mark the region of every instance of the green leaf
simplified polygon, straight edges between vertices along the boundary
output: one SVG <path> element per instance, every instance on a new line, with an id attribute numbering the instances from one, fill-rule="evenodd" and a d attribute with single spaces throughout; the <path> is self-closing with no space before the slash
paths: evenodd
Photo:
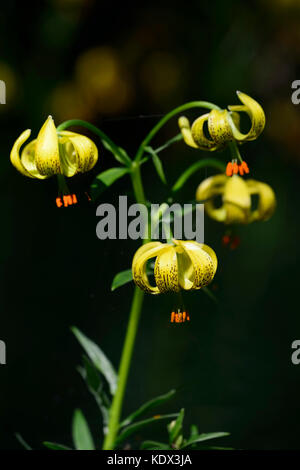
<path id="1" fill-rule="evenodd" d="M 132 281 L 133 279 L 132 275 L 132 271 L 131 269 L 127 269 L 127 270 L 122 271 L 115 275 L 112 282 L 111 289 L 113 291 L 122 286 Z M 150 265 L 152 264 L 150 262 L 149 267 L 146 271 L 147 275 L 152 275 L 153 273 L 154 265 Z"/>
<path id="2" fill-rule="evenodd" d="M 95 448 L 92 436 L 85 418 L 81 410 L 77 409 L 74 413 L 73 418 L 72 429 L 72 433 L 74 445 L 77 450 L 95 450 Z"/>
<path id="3" fill-rule="evenodd" d="M 48 448 L 52 450 L 73 450 L 70 447 L 60 444 L 47 441 L 46 441 L 42 443 L 44 444 L 43 445 Z"/>
<path id="4" fill-rule="evenodd" d="M 171 447 L 167 444 L 155 441 L 147 440 L 142 443 L 140 447 L 141 450 L 171 450 Z"/>
<path id="5" fill-rule="evenodd" d="M 219 303 L 217 298 L 211 291 L 208 287 L 202 287 L 202 289 L 201 289 L 207 296 L 217 304 Z"/>
<path id="6" fill-rule="evenodd" d="M 91 192 L 91 196 L 95 199 L 101 194 L 110 186 L 116 181 L 122 177 L 130 171 L 128 168 L 117 167 L 111 168 L 97 175 L 92 183 L 90 188 Z"/>
<path id="7" fill-rule="evenodd" d="M 174 192 L 178 191 L 195 172 L 205 167 L 212 167 L 217 169 L 222 172 L 226 171 L 225 170 L 225 165 L 220 161 L 216 159 L 207 158 L 209 159 L 200 160 L 191 165 L 188 169 L 183 172 L 174 185 L 172 189 L 173 193 Z"/>
<path id="8" fill-rule="evenodd" d="M 21 435 L 22 434 L 16 433 L 15 432 L 15 436 L 16 438 L 23 447 L 27 450 L 32 450 L 32 447 L 25 441 Z"/>
<path id="9" fill-rule="evenodd" d="M 160 415 L 141 421 L 132 424 L 124 428 L 122 432 L 119 435 L 116 441 L 116 444 L 119 444 L 132 434 L 144 427 L 155 422 L 156 422 L 176 417 L 178 416 L 178 413 L 173 413 L 175 414 Z"/>
<path id="10" fill-rule="evenodd" d="M 131 269 L 127 269 L 127 270 L 122 271 L 115 275 L 115 276 L 112 282 L 111 289 L 113 291 L 118 288 L 122 286 L 127 283 L 131 282 L 133 279 L 132 275 L 132 271 Z"/>
<path id="11" fill-rule="evenodd" d="M 168 426 L 169 436 L 169 440 L 170 444 L 174 443 L 174 442 L 178 437 L 182 430 L 182 425 L 184 417 L 184 409 L 181 409 L 176 421 L 172 421 Z"/>
<path id="12" fill-rule="evenodd" d="M 195 436 L 191 438 L 181 447 L 182 449 L 187 447 L 191 445 L 196 443 L 201 442 L 212 439 L 223 437 L 230 435 L 230 433 L 224 432 L 214 432 L 210 433 L 203 433 L 197 436 Z"/>
<path id="13" fill-rule="evenodd" d="M 199 431 L 197 425 L 191 425 L 190 432 L 190 439 L 195 437 L 199 435 Z"/>
<path id="14" fill-rule="evenodd" d="M 181 133 L 178 134 L 169 140 L 164 144 L 158 148 L 154 150 L 156 154 L 162 151 L 174 143 L 175 143 L 183 139 L 183 137 Z"/>
<path id="15" fill-rule="evenodd" d="M 84 367 L 78 367 L 78 370 L 82 377 L 85 381 L 87 385 L 88 389 L 93 396 L 101 412 L 103 420 L 103 432 L 105 436 L 108 428 L 110 401 L 107 395 L 103 389 L 103 383 L 101 379 L 100 375 L 95 367 L 86 356 L 83 355 Z"/>
<path id="16" fill-rule="evenodd" d="M 172 390 L 167 393 L 156 397 L 150 400 L 145 403 L 139 408 L 134 412 L 127 417 L 120 425 L 122 427 L 126 426 L 131 423 L 138 417 L 139 417 L 154 408 L 164 403 L 169 400 L 174 396 L 176 392 L 175 390 Z"/>
<path id="17" fill-rule="evenodd" d="M 111 363 L 106 356 L 98 346 L 91 340 L 87 337 L 76 327 L 72 327 L 71 330 L 74 334 L 81 345 L 94 365 L 104 376 L 108 382 L 111 394 L 114 395 L 117 385 L 117 375 Z"/>
<path id="18" fill-rule="evenodd" d="M 157 173 L 161 180 L 164 184 L 168 184 L 167 183 L 162 163 L 156 152 L 151 148 L 153 147 L 146 147 L 145 150 L 149 153 L 151 154 L 153 163 L 157 172 Z"/>
<path id="19" fill-rule="evenodd" d="M 126 151 L 121 147 L 117 146 L 111 141 L 105 140 L 106 139 L 101 139 L 103 146 L 113 154 L 115 158 L 118 162 L 123 163 L 128 166 L 130 166 L 132 162 Z"/>

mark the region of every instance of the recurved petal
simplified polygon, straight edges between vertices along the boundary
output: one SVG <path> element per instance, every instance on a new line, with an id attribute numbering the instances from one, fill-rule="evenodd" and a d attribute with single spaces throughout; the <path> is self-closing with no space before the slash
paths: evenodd
<path id="1" fill-rule="evenodd" d="M 178 120 L 178 124 L 181 131 L 181 133 L 186 144 L 194 148 L 199 148 L 195 141 L 194 140 L 191 132 L 190 123 L 188 119 L 184 116 L 181 116 Z"/>
<path id="2" fill-rule="evenodd" d="M 251 197 L 246 182 L 240 177 L 236 175 L 231 176 L 233 177 L 228 177 L 224 190 L 223 200 L 226 213 L 226 218 L 225 222 L 229 224 L 234 223 L 248 223 L 250 214 L 251 204 Z"/>
<path id="3" fill-rule="evenodd" d="M 274 192 L 272 188 L 268 184 L 260 182 L 253 180 L 247 180 L 248 187 L 251 194 L 258 194 L 259 197 L 258 202 L 258 208 L 251 213 L 251 221 L 260 220 L 264 221 L 269 219 L 272 215 L 276 207 L 276 197 Z"/>
<path id="4" fill-rule="evenodd" d="M 200 244 L 200 246 L 210 257 L 212 261 L 213 267 L 213 277 L 215 274 L 217 269 L 218 263 L 217 257 L 213 249 L 207 245 L 205 244 Z"/>
<path id="5" fill-rule="evenodd" d="M 196 290 L 210 283 L 212 280 L 216 271 L 217 266 L 216 255 L 213 259 L 208 252 L 201 247 L 205 246 L 193 241 L 184 241 L 174 240 L 178 247 L 183 249 L 183 253 L 178 252 L 179 270 L 180 275 L 179 280 L 181 287 L 187 290 L 192 289 Z"/>
<path id="6" fill-rule="evenodd" d="M 158 288 L 161 293 L 170 292 L 177 292 L 180 290 L 178 276 L 178 269 L 177 256 L 176 251 L 174 247 L 170 245 L 164 245 L 167 247 L 157 255 L 154 271 L 155 279 Z"/>
<path id="7" fill-rule="evenodd" d="M 86 172 L 92 169 L 96 163 L 98 159 L 98 150 L 96 146 L 92 140 L 87 137 L 83 135 L 66 131 L 64 131 L 59 134 L 66 137 L 72 145 L 73 149 L 70 147 L 66 153 L 66 163 L 68 166 L 68 156 L 72 166 L 74 161 L 73 150 L 76 152 L 77 166 L 77 172 Z"/>
<path id="8" fill-rule="evenodd" d="M 33 178 L 34 176 L 30 174 L 30 172 L 26 170 L 26 169 L 22 163 L 20 157 L 20 149 L 23 144 L 29 137 L 32 131 L 28 129 L 23 132 L 18 138 L 15 142 L 12 149 L 10 154 L 10 158 L 11 162 L 16 169 L 25 176 Z"/>
<path id="9" fill-rule="evenodd" d="M 233 140 L 232 130 L 228 120 L 229 112 L 226 110 L 212 110 L 208 116 L 208 129 L 213 141 L 220 146 L 226 142 Z"/>
<path id="10" fill-rule="evenodd" d="M 26 170 L 30 173 L 31 177 L 37 178 L 40 179 L 45 179 L 49 177 L 45 175 L 41 175 L 37 169 L 35 159 L 35 157 L 36 139 L 27 144 L 24 148 L 21 153 L 21 162 Z"/>
<path id="11" fill-rule="evenodd" d="M 61 173 L 61 168 L 59 156 L 59 152 L 58 139 L 56 130 L 53 119 L 49 116 L 40 130 L 37 138 L 36 145 L 35 160 L 37 169 L 41 175 L 50 176 Z"/>
<path id="12" fill-rule="evenodd" d="M 191 133 L 194 140 L 198 147 L 203 150 L 213 151 L 219 148 L 219 146 L 224 142 L 220 142 L 215 140 L 213 135 L 210 131 L 211 131 L 209 124 L 211 117 L 211 113 L 214 113 L 215 110 L 210 111 L 212 112 L 203 115 L 198 118 L 194 121 L 191 129 Z M 204 123 L 208 120 L 208 126 L 209 132 L 212 139 L 206 138 L 204 131 Z"/>
<path id="13" fill-rule="evenodd" d="M 251 127 L 248 133 L 246 134 L 241 133 L 238 126 L 235 125 L 234 121 L 229 114 L 228 120 L 231 127 L 234 138 L 239 141 L 251 140 L 255 140 L 259 136 L 263 130 L 265 126 L 265 114 L 262 107 L 259 104 L 259 103 L 249 96 L 244 93 L 237 91 L 237 96 L 244 106 L 238 105 L 237 106 L 233 105 L 227 107 L 232 111 L 242 112 L 246 112 L 249 116 L 251 121 Z"/>
<path id="14" fill-rule="evenodd" d="M 217 195 L 223 194 L 225 185 L 227 181 L 227 177 L 224 173 L 207 178 L 198 186 L 196 193 L 196 200 L 198 201 L 205 202 L 205 210 L 210 217 L 220 222 L 224 222 L 226 218 L 226 211 L 223 205 L 220 207 L 215 207 L 215 199 Z"/>
<path id="15" fill-rule="evenodd" d="M 59 153 L 61 169 L 62 174 L 68 177 L 74 176 L 78 171 L 79 164 L 79 160 L 78 155 L 72 143 L 68 137 L 64 135 L 65 136 L 58 135 L 59 149 Z"/>
<path id="16" fill-rule="evenodd" d="M 138 249 L 133 258 L 132 265 L 132 273 L 135 284 L 143 290 L 149 293 L 156 294 L 160 293 L 158 287 L 154 287 L 150 285 L 148 277 L 146 273 L 147 261 L 152 258 L 156 257 L 164 249 L 165 245 L 159 242 L 149 242 Z"/>

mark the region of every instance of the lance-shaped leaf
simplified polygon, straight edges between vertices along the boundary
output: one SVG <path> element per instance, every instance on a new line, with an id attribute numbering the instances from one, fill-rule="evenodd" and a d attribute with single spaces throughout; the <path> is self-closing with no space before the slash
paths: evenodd
<path id="1" fill-rule="evenodd" d="M 116 274 L 112 281 L 111 290 L 113 291 L 122 286 L 132 281 L 133 281 L 132 273 L 132 269 L 127 269 Z M 149 263 L 149 267 L 146 271 L 147 275 L 152 275 L 153 273 L 154 264 Z"/>
<path id="2" fill-rule="evenodd" d="M 205 441 L 212 439 L 223 437 L 230 435 L 230 433 L 224 432 L 213 432 L 211 433 L 203 433 L 197 436 L 194 436 L 189 439 L 182 445 L 182 449 L 187 447 L 193 444 Z"/>
<path id="3" fill-rule="evenodd" d="M 93 396 L 101 412 L 103 420 L 103 431 L 104 435 L 107 433 L 109 416 L 109 410 L 111 403 L 105 391 L 104 392 L 103 382 L 98 371 L 95 367 L 86 356 L 83 356 L 84 367 L 79 366 L 78 370 L 80 374 L 85 381 L 87 385 L 88 389 Z"/>
<path id="4" fill-rule="evenodd" d="M 76 327 L 72 327 L 71 329 L 74 334 L 83 348 L 94 365 L 104 376 L 108 382 L 111 394 L 114 395 L 117 385 L 117 375 L 111 363 L 106 356 L 98 346 L 91 340 L 87 337 Z"/>
<path id="5" fill-rule="evenodd" d="M 43 445 L 48 448 L 52 450 L 72 450 L 71 448 L 62 444 L 46 441 L 42 443 L 44 444 Z"/>
<path id="6" fill-rule="evenodd" d="M 95 450 L 95 446 L 89 427 L 85 418 L 81 410 L 77 409 L 74 413 L 72 427 L 72 433 L 74 445 L 77 450 Z"/>
<path id="7" fill-rule="evenodd" d="M 161 415 L 157 415 L 151 418 L 141 421 L 136 422 L 124 428 L 117 438 L 116 443 L 118 445 L 122 442 L 128 437 L 137 431 L 144 427 L 159 421 L 175 418 L 178 416 L 178 413 L 172 413 L 174 414 Z"/>
<path id="8" fill-rule="evenodd" d="M 166 143 L 159 147 L 154 150 L 157 154 L 167 148 L 174 143 L 175 143 L 183 139 L 183 137 L 181 133 L 178 133 L 178 134 L 166 142 Z"/>
<path id="9" fill-rule="evenodd" d="M 131 414 L 124 420 L 122 422 L 120 425 L 122 427 L 126 426 L 130 424 L 137 418 L 143 415 L 151 410 L 156 407 L 161 405 L 169 400 L 175 395 L 176 391 L 177 390 L 171 390 L 165 394 L 156 397 L 148 401 Z"/>
<path id="10" fill-rule="evenodd" d="M 128 168 L 116 167 L 115 168 L 111 168 L 97 175 L 91 185 L 90 190 L 92 198 L 95 199 L 101 195 L 104 191 L 116 181 L 122 177 L 130 171 Z"/>
<path id="11" fill-rule="evenodd" d="M 130 166 L 132 162 L 126 151 L 123 148 L 116 145 L 109 139 L 108 138 L 104 139 L 105 138 L 101 139 L 101 140 L 105 148 L 111 152 L 114 156 L 116 160 L 128 166 Z"/>
<path id="12" fill-rule="evenodd" d="M 151 148 L 153 147 L 146 147 L 145 150 L 152 156 L 152 160 L 158 175 L 163 183 L 166 184 L 168 184 L 167 183 L 162 163 L 156 152 Z"/>
<path id="13" fill-rule="evenodd" d="M 188 169 L 184 171 L 173 186 L 171 191 L 175 192 L 179 190 L 195 172 L 205 167 L 212 167 L 222 172 L 225 172 L 225 165 L 217 159 L 213 159 L 209 158 L 209 159 L 200 160 L 191 165 Z"/>
<path id="14" fill-rule="evenodd" d="M 140 447 L 141 450 L 172 450 L 172 448 L 167 444 L 156 441 L 147 440 L 142 443 Z"/>
<path id="15" fill-rule="evenodd" d="M 112 282 L 111 289 L 113 291 L 118 288 L 122 286 L 127 283 L 131 282 L 133 279 L 132 275 L 132 271 L 131 269 L 127 269 L 127 270 L 122 271 L 115 275 L 115 276 Z"/>
<path id="16" fill-rule="evenodd" d="M 179 436 L 182 430 L 182 425 L 184 417 L 184 409 L 181 409 L 176 421 L 173 421 L 168 425 L 169 439 L 170 444 L 174 443 Z"/>

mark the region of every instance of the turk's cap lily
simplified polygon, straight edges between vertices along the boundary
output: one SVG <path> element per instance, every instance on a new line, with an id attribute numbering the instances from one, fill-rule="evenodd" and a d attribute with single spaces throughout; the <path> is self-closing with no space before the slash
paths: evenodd
<path id="1" fill-rule="evenodd" d="M 204 286 L 208 285 L 214 277 L 217 267 L 217 258 L 215 253 L 212 248 L 204 244 L 200 244 L 194 241 L 182 241 L 173 239 L 174 245 L 157 242 L 150 242 L 140 247 L 135 254 L 132 263 L 132 269 L 133 279 L 136 285 L 146 292 L 153 294 L 169 292 L 177 292 L 181 290 L 197 290 Z M 147 262 L 156 257 L 154 271 L 155 286 L 151 286 L 146 270 Z"/>
<path id="2" fill-rule="evenodd" d="M 254 140 L 260 135 L 264 128 L 265 124 L 265 115 L 261 106 L 252 98 L 244 93 L 238 91 L 237 95 L 242 104 L 236 105 L 228 106 L 228 110 L 222 110 L 214 109 L 196 119 L 191 126 L 188 119 L 184 116 L 179 118 L 178 123 L 184 140 L 186 144 L 192 147 L 210 151 L 221 149 L 227 142 L 235 140 L 239 142 Z M 241 132 L 240 127 L 240 112 L 244 112 L 249 116 L 251 123 L 251 128 L 246 134 Z M 204 125 L 207 125 L 207 133 L 204 129 Z"/>
<path id="3" fill-rule="evenodd" d="M 276 206 L 276 198 L 274 192 L 270 186 L 266 184 L 252 179 L 246 180 L 237 175 L 229 177 L 224 174 L 220 174 L 205 179 L 198 187 L 196 193 L 196 201 L 205 201 L 205 209 L 208 215 L 215 220 L 229 224 L 247 224 L 259 220 L 263 221 L 269 219 L 272 215 Z M 257 208 L 253 210 L 252 205 L 252 196 L 258 195 L 258 201 Z M 215 200 L 217 196 L 221 196 L 222 202 L 221 207 L 216 207 Z"/>
<path id="4" fill-rule="evenodd" d="M 57 132 L 53 119 L 49 116 L 40 130 L 37 138 L 28 143 L 23 149 L 20 155 L 20 148 L 30 136 L 31 130 L 25 130 L 14 143 L 10 156 L 11 162 L 19 172 L 26 176 L 31 178 L 44 179 L 56 175 L 63 175 L 69 177 L 81 172 L 86 172 L 92 169 L 96 163 L 98 158 L 98 151 L 96 146 L 92 140 L 85 136 L 80 134 L 68 131 L 61 131 Z"/>

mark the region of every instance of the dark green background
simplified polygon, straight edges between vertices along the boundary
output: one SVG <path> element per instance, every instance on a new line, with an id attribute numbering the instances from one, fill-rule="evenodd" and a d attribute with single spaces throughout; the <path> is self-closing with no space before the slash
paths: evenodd
<path id="1" fill-rule="evenodd" d="M 100 156 L 95 169 L 90 173 L 70 180 L 70 186 L 82 199 L 78 206 L 60 210 L 55 207 L 56 180 L 37 181 L 24 178 L 9 163 L 9 152 L 17 136 L 26 128 L 32 128 L 35 136 L 50 111 L 49 97 L 60 83 L 72 78 L 77 57 L 84 51 L 97 46 L 111 46 L 118 52 L 130 77 L 133 96 L 121 112 L 96 113 L 91 120 L 131 153 L 159 118 L 134 118 L 140 115 L 160 114 L 188 100 L 206 99 L 225 107 L 236 102 L 235 89 L 245 91 L 263 104 L 267 118 L 266 130 L 259 139 L 242 147 L 243 156 L 250 166 L 252 177 L 270 184 L 276 192 L 278 204 L 276 212 L 270 221 L 237 228 L 242 244 L 233 252 L 220 244 L 225 227 L 206 218 L 205 241 L 216 250 L 219 266 L 213 290 L 219 301 L 218 308 L 202 291 L 184 297 L 192 318 L 190 325 L 174 328 L 168 322 L 174 299 L 162 296 L 146 296 L 125 402 L 124 415 L 144 401 L 174 387 L 178 389 L 177 398 L 164 409 L 171 412 L 186 407 L 186 425 L 197 423 L 201 432 L 230 431 L 232 436 L 222 440 L 222 444 L 245 449 L 273 449 L 300 448 L 299 420 L 300 367 L 291 364 L 291 342 L 300 337 L 299 292 L 299 129 L 299 110 L 291 102 L 291 82 L 299 77 L 299 41 L 300 11 L 297 1 L 230 1 L 152 2 L 147 6 L 118 6 L 113 2 L 56 1 L 43 2 L 6 2 L 1 4 L 0 34 L 1 60 L 10 66 L 16 77 L 15 95 L 0 110 L 0 173 L 1 241 L 0 258 L 1 280 L 0 338 L 7 343 L 7 365 L 0 368 L 0 448 L 20 449 L 13 433 L 18 432 L 36 449 L 44 439 L 71 444 L 71 419 L 74 408 L 82 408 L 99 443 L 100 425 L 97 408 L 76 371 L 82 352 L 68 326 L 76 325 L 99 344 L 117 367 L 125 331 L 133 286 L 124 287 L 114 293 L 109 292 L 115 272 L 128 268 L 137 245 L 132 241 L 101 241 L 96 238 L 96 205 L 86 203 L 83 193 L 97 173 L 116 164 L 97 139 Z M 157 52 L 170 55 L 177 65 L 178 79 L 170 94 L 166 85 L 158 98 L 152 95 L 145 74 L 152 81 L 150 65 L 141 73 L 148 57 Z M 184 168 L 200 157 L 198 153 L 180 143 L 165 152 L 163 160 L 168 181 L 173 182 Z M 144 178 L 147 197 L 154 202 L 161 202 L 166 194 L 149 162 Z M 129 180 L 123 179 L 102 195 L 100 202 L 116 202 L 119 194 L 129 194 Z M 213 170 L 203 171 L 193 177 L 179 196 L 180 201 L 191 200 L 198 183 Z M 158 424 L 143 433 L 144 438 L 163 440 L 166 436 L 164 425 Z M 156 139 L 158 146 L 177 132 L 175 119 Z M 152 80 L 163 80 L 155 69 Z M 167 83 L 173 78 L 166 74 L 163 78 Z M 218 156 L 227 161 L 229 153 Z"/>

